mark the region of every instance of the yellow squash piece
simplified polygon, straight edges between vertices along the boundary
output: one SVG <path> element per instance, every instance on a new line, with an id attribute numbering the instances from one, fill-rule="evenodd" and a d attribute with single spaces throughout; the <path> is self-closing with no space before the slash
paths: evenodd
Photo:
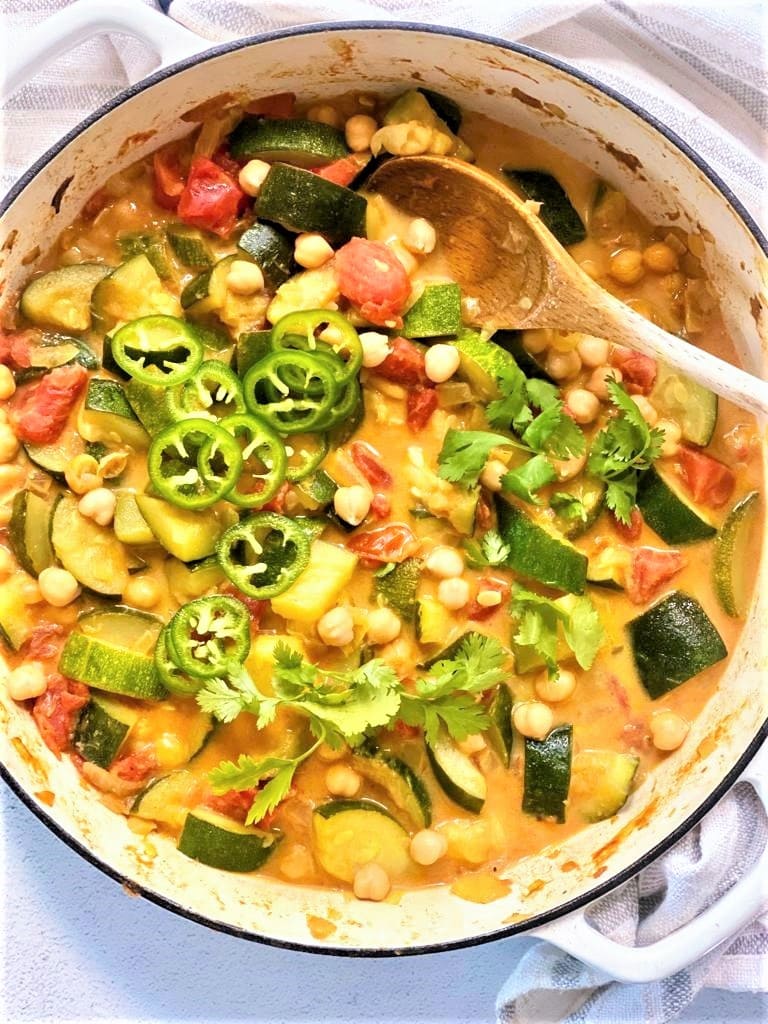
<path id="1" fill-rule="evenodd" d="M 358 561 L 357 556 L 343 548 L 337 547 L 321 540 L 315 540 L 312 544 L 309 563 L 304 571 L 288 590 L 272 600 L 272 610 L 287 619 L 303 623 L 314 623 L 337 602 L 338 598 L 350 581 Z"/>

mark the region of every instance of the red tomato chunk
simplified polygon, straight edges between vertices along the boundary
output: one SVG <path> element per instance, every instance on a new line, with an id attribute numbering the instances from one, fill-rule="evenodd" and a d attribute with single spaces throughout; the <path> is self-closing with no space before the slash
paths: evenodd
<path id="1" fill-rule="evenodd" d="M 633 603 L 644 604 L 656 596 L 663 586 L 673 578 L 684 567 L 685 562 L 681 553 L 675 550 L 661 550 L 649 547 L 642 547 L 633 551 L 631 566 L 627 587 L 627 595 Z"/>
<path id="2" fill-rule="evenodd" d="M 418 548 L 418 541 L 409 527 L 402 523 L 394 523 L 389 525 L 375 528 L 353 536 L 347 543 L 349 549 L 372 561 L 384 562 L 401 562 L 415 553 Z"/>
<path id="3" fill-rule="evenodd" d="M 138 752 L 126 755 L 118 759 L 110 769 L 121 779 L 129 782 L 141 782 L 157 769 L 158 765 L 153 754 L 148 751 L 138 751 Z"/>
<path id="4" fill-rule="evenodd" d="M 425 386 L 428 382 L 425 371 L 425 363 L 423 351 L 407 339 L 397 337 L 391 340 L 389 353 L 382 363 L 375 368 L 374 372 L 388 380 L 408 387 Z"/>
<path id="5" fill-rule="evenodd" d="M 343 158 L 325 166 L 310 169 L 320 177 L 344 187 L 350 185 L 365 164 L 354 156 Z"/>
<path id="6" fill-rule="evenodd" d="M 335 260 L 336 275 L 341 294 L 357 307 L 363 317 L 375 325 L 384 326 L 397 326 L 401 323 L 400 315 L 410 295 L 411 287 L 407 272 L 390 248 L 381 242 L 368 240 L 355 237 L 338 250 Z"/>
<path id="7" fill-rule="evenodd" d="M 34 629 L 23 647 L 23 653 L 27 659 L 41 661 L 50 660 L 57 657 L 63 644 L 65 631 L 64 627 L 57 623 L 44 623 Z"/>
<path id="8" fill-rule="evenodd" d="M 381 464 L 379 454 L 368 443 L 357 441 L 351 445 L 350 451 L 353 462 L 373 487 L 390 488 L 394 482 L 391 475 Z"/>
<path id="9" fill-rule="evenodd" d="M 58 758 L 69 745 L 79 712 L 89 700 L 89 692 L 86 686 L 56 673 L 48 675 L 46 692 L 35 699 L 32 712 L 43 740 Z"/>
<path id="10" fill-rule="evenodd" d="M 683 446 L 679 452 L 679 462 L 682 478 L 694 501 L 716 508 L 726 503 L 731 496 L 735 485 L 735 476 L 732 470 L 717 460 L 697 450 Z"/>
<path id="11" fill-rule="evenodd" d="M 478 592 L 482 590 L 491 590 L 501 595 L 501 600 L 499 604 L 488 606 L 480 605 L 475 597 L 468 607 L 467 614 L 468 619 L 472 621 L 483 621 L 489 618 L 501 610 L 506 610 L 506 601 L 510 591 L 510 585 L 505 581 L 497 578 L 489 577 L 478 580 Z"/>
<path id="12" fill-rule="evenodd" d="M 623 377 L 623 383 L 630 393 L 648 394 L 651 390 L 657 375 L 657 365 L 655 359 L 622 346 L 614 346 L 610 359 L 611 365 L 621 370 Z"/>
<path id="13" fill-rule="evenodd" d="M 237 220 L 241 207 L 246 201 L 245 195 L 235 180 L 215 162 L 205 157 L 198 157 L 193 160 L 187 181 L 178 203 L 178 215 L 185 223 L 211 231 L 223 237 L 230 234 Z"/>
<path id="14" fill-rule="evenodd" d="M 33 331 L 4 332 L 0 330 L 0 364 L 11 365 L 21 368 L 30 367 L 30 354 L 29 349 Z"/>
<path id="15" fill-rule="evenodd" d="M 38 444 L 51 443 L 59 437 L 88 377 L 87 371 L 79 364 L 54 368 L 38 382 L 21 389 L 14 398 L 11 411 L 11 420 L 15 433 L 20 440 Z"/>
<path id="16" fill-rule="evenodd" d="M 406 404 L 406 419 L 408 427 L 414 431 L 420 431 L 426 426 L 438 405 L 438 397 L 436 391 L 431 388 L 418 387 L 408 393 Z"/>
<path id="17" fill-rule="evenodd" d="M 642 532 L 643 522 L 642 515 L 638 507 L 634 506 L 631 511 L 629 524 L 625 523 L 612 514 L 614 526 L 617 533 L 624 539 L 628 541 L 633 541 L 638 540 Z"/>

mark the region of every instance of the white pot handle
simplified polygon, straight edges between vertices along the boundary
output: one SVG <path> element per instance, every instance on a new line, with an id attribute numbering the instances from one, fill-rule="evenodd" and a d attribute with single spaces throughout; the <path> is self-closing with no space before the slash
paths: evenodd
<path id="1" fill-rule="evenodd" d="M 161 13 L 136 0 L 76 0 L 18 39 L 7 54 L 0 86 L 0 95 L 6 98 L 35 75 L 43 66 L 87 39 L 103 33 L 124 33 L 140 39 L 159 55 L 161 67 L 206 49 L 207 42 Z"/>
<path id="2" fill-rule="evenodd" d="M 722 943 L 732 938 L 756 916 L 768 876 L 768 844 L 755 865 L 734 884 L 730 890 L 693 920 L 657 942 L 638 947 L 628 947 L 615 942 L 594 929 L 586 920 L 586 910 L 582 910 L 534 930 L 532 934 L 545 939 L 566 952 L 620 981 L 634 983 L 655 981 L 672 975 L 688 966 Z M 768 813 L 768 743 L 765 743 L 739 780 L 751 783 Z"/>

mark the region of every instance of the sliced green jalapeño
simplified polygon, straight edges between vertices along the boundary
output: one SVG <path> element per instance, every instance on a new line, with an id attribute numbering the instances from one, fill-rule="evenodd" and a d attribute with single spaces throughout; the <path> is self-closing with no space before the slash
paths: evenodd
<path id="1" fill-rule="evenodd" d="M 242 593 L 255 599 L 271 599 L 287 590 L 308 565 L 310 554 L 310 537 L 306 530 L 291 519 L 277 513 L 260 512 L 229 528 L 222 536 L 217 545 L 217 556 L 223 572 Z"/>
<path id="2" fill-rule="evenodd" d="M 323 309 L 292 312 L 279 320 L 273 327 L 270 341 L 273 350 L 295 349 L 311 352 L 319 351 L 334 352 L 341 365 L 337 369 L 338 384 L 343 385 L 356 376 L 362 366 L 363 352 L 357 331 L 341 313 Z"/>
<path id="3" fill-rule="evenodd" d="M 218 419 L 245 412 L 245 404 L 240 380 L 234 372 L 220 360 L 211 359 L 203 362 L 193 376 L 183 384 L 180 390 L 179 403 L 183 415 L 209 416 Z"/>
<path id="4" fill-rule="evenodd" d="M 250 649 L 250 617 L 244 604 L 235 598 L 222 595 L 214 595 L 194 600 L 182 606 L 171 619 L 166 640 L 167 651 L 170 658 L 181 671 L 191 678 L 211 678 L 227 673 L 228 665 L 244 663 Z"/>
<path id="5" fill-rule="evenodd" d="M 204 684 L 204 679 L 198 676 L 193 677 L 182 671 L 170 654 L 172 648 L 170 642 L 170 622 L 163 627 L 159 634 L 154 653 L 155 667 L 162 682 L 170 692 L 183 696 L 194 695 Z"/>
<path id="6" fill-rule="evenodd" d="M 126 324 L 115 333 L 110 342 L 111 354 L 118 366 L 136 380 L 146 384 L 168 387 L 184 382 L 194 375 L 203 361 L 204 351 L 202 343 L 187 324 L 179 318 L 163 315 L 154 315 L 137 319 Z"/>
<path id="7" fill-rule="evenodd" d="M 272 352 L 249 369 L 244 380 L 244 395 L 249 411 L 261 417 L 279 433 L 284 435 L 314 431 L 319 423 L 324 423 L 332 410 L 339 393 L 339 386 L 334 373 L 333 361 L 338 362 L 333 356 L 323 360 L 313 353 L 292 349 Z"/>
<path id="8" fill-rule="evenodd" d="M 330 447 L 328 438 L 326 434 L 314 433 L 305 435 L 301 434 L 293 435 L 285 448 L 287 456 L 286 479 L 292 483 L 301 481 L 315 470 L 327 455 Z"/>
<path id="9" fill-rule="evenodd" d="M 241 507 L 254 508 L 263 506 L 275 495 L 286 478 L 287 460 L 286 448 L 281 438 L 262 418 L 245 413 L 228 417 L 220 421 L 220 426 L 234 436 L 241 445 L 242 451 L 243 471 L 237 484 L 227 495 L 227 500 Z"/>
<path id="10" fill-rule="evenodd" d="M 233 435 L 212 420 L 192 417 L 166 427 L 153 440 L 148 453 L 148 472 L 155 491 L 162 497 L 181 508 L 198 509 L 209 507 L 226 496 L 237 484 L 243 469 L 243 460 L 239 443 Z"/>

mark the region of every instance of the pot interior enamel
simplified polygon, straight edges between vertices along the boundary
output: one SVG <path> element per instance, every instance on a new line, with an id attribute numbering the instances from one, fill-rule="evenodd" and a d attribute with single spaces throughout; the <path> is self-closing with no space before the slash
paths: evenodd
<path id="1" fill-rule="evenodd" d="M 391 93 L 414 80 L 452 95 L 459 103 L 553 143 L 595 169 L 630 198 L 653 223 L 670 223 L 704 234 L 708 274 L 719 291 L 728 326 L 747 369 L 760 372 L 765 362 L 765 255 L 742 219 L 711 181 L 678 147 L 619 101 L 533 54 L 438 30 L 369 26 L 312 30 L 243 45 L 183 64 L 181 70 L 156 76 L 69 141 L 30 176 L 7 210 L 0 233 L 0 289 L 10 295 L 104 179 L 163 143 L 192 130 L 183 113 L 220 93 L 262 94 L 291 89 L 305 98 L 326 97 L 358 88 Z M 138 837 L 83 784 L 69 760 L 57 761 L 43 744 L 31 717 L 0 690 L 0 759 L 17 790 L 83 851 L 144 893 L 220 927 L 239 930 L 251 937 L 327 950 L 395 951 L 466 942 L 523 929 L 570 902 L 588 897 L 631 869 L 692 816 L 730 774 L 758 734 L 766 715 L 764 624 L 768 600 L 758 597 L 718 692 L 694 724 L 686 744 L 648 778 L 619 815 L 508 869 L 509 895 L 485 906 L 464 901 L 441 887 L 409 892 L 394 902 L 360 903 L 344 893 L 288 886 L 258 875 L 230 875 L 195 864 L 160 836 Z M 754 592 L 767 595 L 765 560 Z"/>

